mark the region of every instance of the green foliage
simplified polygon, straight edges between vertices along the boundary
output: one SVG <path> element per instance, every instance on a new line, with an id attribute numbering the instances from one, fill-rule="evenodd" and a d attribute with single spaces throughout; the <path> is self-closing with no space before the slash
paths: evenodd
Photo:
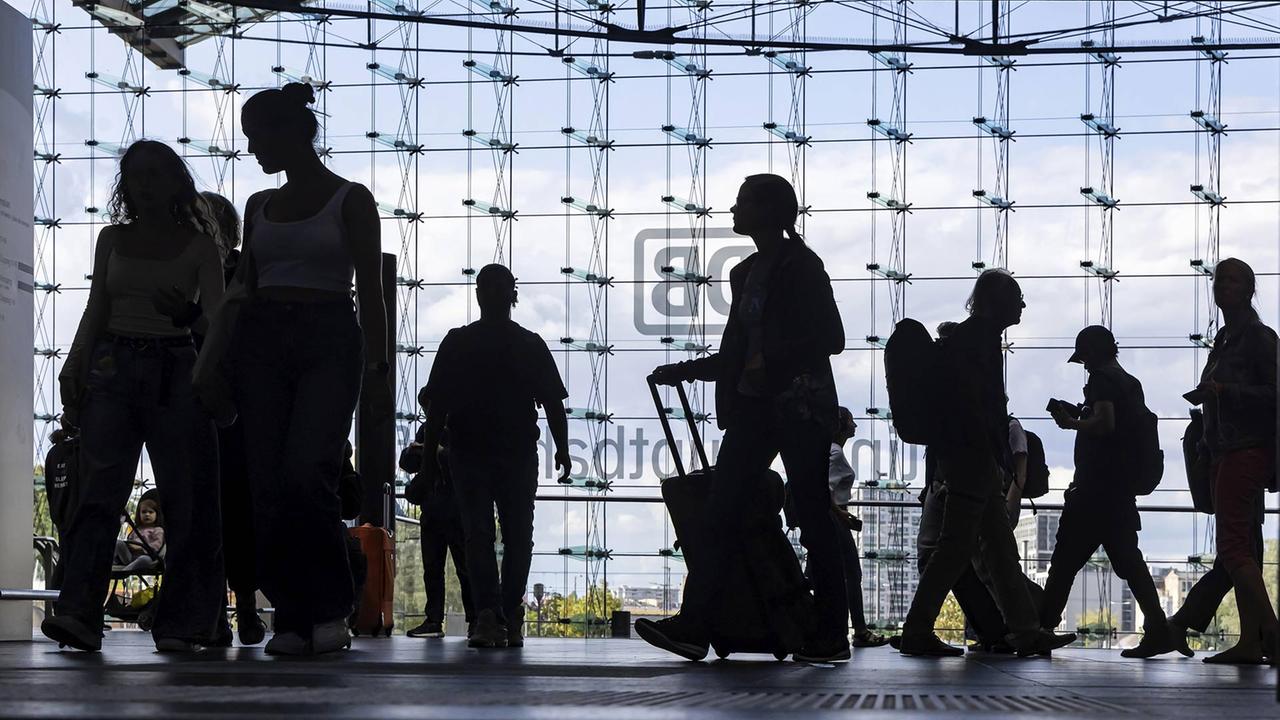
<path id="1" fill-rule="evenodd" d="M 1204 649 L 1214 649 L 1233 644 L 1235 636 L 1239 634 L 1240 628 L 1239 612 L 1235 599 L 1234 591 L 1230 591 L 1225 597 L 1219 607 L 1213 621 L 1197 644 Z M 1264 548 L 1264 559 L 1263 574 L 1265 583 L 1270 593 L 1273 606 L 1280 608 L 1280 598 L 1277 594 L 1277 565 L 1280 560 L 1280 540 L 1266 540 Z"/>
<path id="2" fill-rule="evenodd" d="M 935 630 L 940 638 L 945 642 L 962 644 L 965 642 L 964 631 L 966 620 L 958 602 L 952 593 L 948 594 L 934 624 Z"/>
<path id="3" fill-rule="evenodd" d="M 592 586 L 583 597 L 575 591 L 566 596 L 556 593 L 550 593 L 544 596 L 541 611 L 535 606 L 527 606 L 525 632 L 527 636 L 558 637 L 585 637 L 588 633 L 592 637 L 608 636 L 610 618 L 613 612 L 621 608 L 621 601 L 601 586 Z"/>

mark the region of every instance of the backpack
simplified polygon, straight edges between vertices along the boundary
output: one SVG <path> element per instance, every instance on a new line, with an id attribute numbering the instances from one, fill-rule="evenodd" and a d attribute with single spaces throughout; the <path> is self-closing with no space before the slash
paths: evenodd
<path id="1" fill-rule="evenodd" d="M 909 443 L 927 445 L 942 441 L 944 432 L 943 419 L 940 410 L 942 391 L 941 367 L 942 363 L 941 341 L 935 342 L 926 328 L 917 320 L 906 318 L 898 323 L 886 344 L 884 357 L 885 377 L 893 426 L 902 440 Z"/>
<path id="2" fill-rule="evenodd" d="M 1022 498 L 1034 499 L 1047 495 L 1050 473 L 1042 440 L 1038 435 L 1026 430 L 1027 448 L 1027 462 L 1026 479 L 1022 494 Z"/>
<path id="3" fill-rule="evenodd" d="M 77 435 L 63 437 L 53 444 L 45 458 L 44 483 L 51 521 L 60 534 L 65 533 L 78 503 L 79 482 L 78 469 L 79 439 Z"/>
<path id="4" fill-rule="evenodd" d="M 1142 496 L 1151 494 L 1160 483 L 1164 470 L 1164 453 L 1159 444 L 1158 419 L 1152 411 L 1143 404 L 1136 414 L 1133 432 L 1134 463 L 1131 473 L 1134 495 Z"/>

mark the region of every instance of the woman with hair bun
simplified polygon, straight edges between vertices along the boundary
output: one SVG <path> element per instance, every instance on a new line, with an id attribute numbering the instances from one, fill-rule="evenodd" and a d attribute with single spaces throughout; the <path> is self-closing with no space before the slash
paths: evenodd
<path id="1" fill-rule="evenodd" d="M 206 307 L 217 308 L 224 294 L 221 262 L 206 215 L 205 205 L 184 162 L 168 145 L 145 139 L 132 144 L 120 160 L 119 173 L 109 205 L 111 223 L 98 236 L 88 302 L 60 377 L 64 426 L 79 428 L 82 489 L 63 552 L 65 574 L 55 616 L 42 622 L 41 632 L 62 645 L 90 652 L 101 649 L 104 598 L 107 593 L 114 543 L 144 445 L 147 449 L 167 516 L 164 591 L 152 632 L 158 651 L 195 651 L 215 641 L 223 602 L 224 582 L 220 535 L 218 468 L 214 423 L 197 401 L 191 381 L 196 352 L 189 328 L 176 326 L 152 301 L 159 292 L 173 293 L 184 303 L 198 298 Z"/>
<path id="2" fill-rule="evenodd" d="M 375 417 L 389 418 L 391 410 L 386 318 L 382 292 L 379 217 L 373 197 L 365 187 L 336 175 L 324 165 L 313 146 L 319 124 L 309 105 L 316 99 L 311 85 L 291 83 L 279 89 L 263 90 L 246 100 L 241 115 L 249 150 L 266 174 L 286 173 L 283 186 L 251 195 L 245 207 L 245 249 L 235 282 L 248 289 L 251 300 L 239 314 L 229 352 L 235 403 L 243 426 L 259 562 L 259 585 L 275 607 L 275 634 L 265 648 L 272 655 L 325 654 L 350 646 L 346 620 L 353 608 L 354 598 L 338 490 L 343 451 L 362 386 Z"/>

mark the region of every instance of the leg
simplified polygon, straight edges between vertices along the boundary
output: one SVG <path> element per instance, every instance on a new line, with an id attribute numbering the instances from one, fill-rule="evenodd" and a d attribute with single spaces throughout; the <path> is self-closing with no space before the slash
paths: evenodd
<path id="1" fill-rule="evenodd" d="M 450 505 L 446 536 L 449 552 L 452 557 L 455 573 L 458 580 L 465 621 L 469 624 L 475 620 L 474 604 L 467 565 L 467 557 L 465 549 L 465 541 L 461 525 L 461 521 L 457 514 L 455 500 L 451 495 L 449 501 Z"/>
<path id="2" fill-rule="evenodd" d="M 103 602 L 107 592 L 115 539 L 119 532 L 121 515 L 131 490 L 143 443 L 143 429 L 129 400 L 133 390 L 132 353 L 110 344 L 98 344 L 93 353 L 88 395 L 81 413 L 80 468 L 81 487 L 77 506 L 69 524 L 62 556 L 64 572 L 60 597 L 55 606 L 56 614 L 73 617 L 83 623 L 94 633 L 100 633 L 103 619 Z"/>
<path id="3" fill-rule="evenodd" d="M 805 643 L 821 649 L 847 646 L 846 619 L 849 607 L 837 533 L 830 516 L 831 501 L 828 480 L 828 456 L 831 443 L 815 423 L 784 424 L 778 431 L 781 444 L 781 455 L 787 474 L 788 484 L 801 533 L 801 543 L 807 551 L 812 573 L 817 619 L 816 636 Z"/>
<path id="4" fill-rule="evenodd" d="M 496 531 L 494 520 L 493 470 L 485 458 L 469 457 L 455 448 L 449 455 L 449 465 L 462 522 L 464 536 L 466 568 L 470 581 L 473 607 L 477 614 L 488 609 L 498 618 L 501 612 L 501 596 L 495 547 Z"/>
<path id="5" fill-rule="evenodd" d="M 982 643 L 992 644 L 1002 642 L 1008 630 L 1000 610 L 987 585 L 975 569 L 976 562 L 971 562 L 952 588 L 952 592 L 967 620 Z"/>
<path id="6" fill-rule="evenodd" d="M 189 382 L 195 358 L 195 349 L 161 350 L 176 355 L 169 388 L 158 388 L 158 392 L 167 395 L 167 401 L 147 409 L 146 443 L 155 474 L 166 522 L 166 548 L 164 590 L 152 632 L 156 639 L 169 638 L 210 645 L 220 631 L 226 588 L 222 554 L 216 431 L 212 420 L 199 405 Z"/>
<path id="7" fill-rule="evenodd" d="M 854 632 L 859 633 L 867 630 L 862 593 L 862 575 L 857 545 L 852 533 L 837 516 L 832 516 L 836 529 L 844 575 L 850 622 Z"/>
<path id="8" fill-rule="evenodd" d="M 988 496 L 983 511 L 978 546 L 981 559 L 979 566 L 987 576 L 987 582 L 1011 635 L 1029 639 L 1038 637 L 1040 626 L 1033 601 L 1027 587 L 1005 502 L 1002 494 L 998 492 Z"/>
<path id="9" fill-rule="evenodd" d="M 1104 542 L 1103 546 L 1116 575 L 1127 582 L 1136 602 L 1144 615 L 1144 634 L 1163 636 L 1167 631 L 1167 621 L 1148 567 L 1138 546 L 1138 536 L 1135 530 L 1116 531 Z"/>
<path id="10" fill-rule="evenodd" d="M 1236 646 L 1207 660 L 1211 662 L 1252 662 L 1270 653 L 1274 654 L 1278 622 L 1253 551 L 1252 537 L 1257 505 L 1271 476 L 1274 463 L 1272 451 L 1265 449 L 1248 449 L 1227 453 L 1218 465 L 1215 495 L 1215 514 L 1218 531 L 1218 552 L 1232 580 L 1241 622 L 1240 638 Z"/>
<path id="11" fill-rule="evenodd" d="M 982 502 L 966 494 L 948 492 L 942 499 L 942 514 L 937 543 L 923 570 L 903 627 L 903 638 L 931 635 L 935 621 L 948 593 L 968 568 L 977 542 L 978 522 L 982 509 Z"/>
<path id="12" fill-rule="evenodd" d="M 530 453 L 527 457 L 512 458 L 503 462 L 495 497 L 497 514 L 501 525 L 504 551 L 501 574 L 501 618 L 513 631 L 523 625 L 523 603 L 533 554 L 534 503 L 537 487 L 537 454 Z"/>
<path id="13" fill-rule="evenodd" d="M 438 526 L 429 528 L 424 524 L 421 529 L 421 547 L 424 584 L 426 595 L 426 601 L 424 612 L 426 623 L 442 623 L 444 619 L 445 569 L 446 552 L 448 547 L 445 535 Z"/>
<path id="14" fill-rule="evenodd" d="M 1094 519 L 1088 516 L 1088 509 L 1068 502 L 1061 517 L 1051 560 L 1049 575 L 1045 587 L 1043 604 L 1040 610 L 1040 627 L 1051 630 L 1057 628 L 1062 622 L 1062 617 L 1075 577 L 1088 561 L 1100 544 L 1092 529 Z"/>
<path id="15" fill-rule="evenodd" d="M 257 588 L 252 502 L 248 482 L 242 422 L 218 430 L 218 449 L 221 489 L 222 533 L 227 582 L 239 606 L 252 607 L 256 605 L 254 598 Z"/>

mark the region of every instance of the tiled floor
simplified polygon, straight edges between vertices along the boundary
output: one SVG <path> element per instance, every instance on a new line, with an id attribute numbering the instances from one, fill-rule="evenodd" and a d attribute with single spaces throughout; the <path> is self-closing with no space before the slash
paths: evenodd
<path id="1" fill-rule="evenodd" d="M 278 660 L 265 656 L 260 648 L 238 648 L 185 657 L 155 655 L 148 635 L 119 631 L 108 634 L 102 654 L 63 653 L 46 640 L 0 644 L 0 718 L 25 718 L 121 716 L 137 720 L 182 717 L 532 718 L 622 720 L 626 718 L 829 717 L 906 717 L 916 714 L 961 714 L 971 716 L 1190 718 L 1225 720 L 1280 717 L 1273 669 L 1214 667 L 1176 656 L 1147 662 L 1125 660 L 1113 651 L 1066 650 L 1047 660 L 976 656 L 943 661 L 905 658 L 887 648 L 857 651 L 852 662 L 829 667 L 775 661 L 765 656 L 690 664 L 652 649 L 639 640 L 530 639 L 523 650 L 469 651 L 460 640 L 357 639 L 351 651 L 323 658 Z"/>

